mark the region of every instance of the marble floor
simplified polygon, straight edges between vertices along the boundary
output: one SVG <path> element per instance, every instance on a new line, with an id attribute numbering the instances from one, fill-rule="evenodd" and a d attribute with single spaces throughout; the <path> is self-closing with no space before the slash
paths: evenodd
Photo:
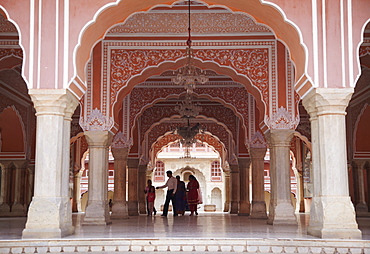
<path id="1" fill-rule="evenodd" d="M 297 226 L 275 225 L 274 226 L 266 224 L 266 220 L 254 220 L 244 216 L 231 215 L 226 213 L 209 213 L 203 212 L 196 216 L 184 216 L 174 217 L 170 215 L 167 217 L 162 217 L 158 214 L 152 217 L 143 215 L 130 217 L 129 219 L 121 220 L 113 220 L 112 224 L 104 226 L 82 226 L 83 214 L 73 214 L 73 221 L 75 228 L 75 234 L 68 236 L 62 239 L 108 239 L 112 238 L 116 239 L 120 238 L 131 239 L 146 239 L 150 238 L 161 239 L 175 238 L 218 239 L 241 239 L 239 238 L 250 239 L 319 239 L 307 234 L 307 228 L 309 221 L 309 214 L 298 214 L 297 217 L 299 222 Z M 22 230 L 24 229 L 26 218 L 22 217 L 15 218 L 0 218 L 0 240 L 20 240 L 22 237 Z M 362 232 L 362 240 L 370 240 L 370 217 L 361 217 L 356 219 Z"/>

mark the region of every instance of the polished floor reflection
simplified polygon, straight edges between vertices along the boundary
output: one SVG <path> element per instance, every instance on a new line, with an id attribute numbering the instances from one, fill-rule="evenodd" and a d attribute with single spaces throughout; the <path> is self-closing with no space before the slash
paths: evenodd
<path id="1" fill-rule="evenodd" d="M 103 239 L 112 238 L 117 239 L 121 238 L 142 239 L 190 238 L 205 239 L 245 238 L 249 239 L 253 238 L 264 239 L 318 239 L 307 234 L 307 229 L 309 218 L 309 214 L 299 214 L 297 217 L 299 222 L 297 226 L 285 226 L 281 225 L 277 226 L 267 225 L 265 220 L 253 220 L 248 217 L 242 216 L 232 215 L 225 213 L 201 213 L 197 216 L 186 216 L 174 217 L 170 215 L 167 217 L 155 216 L 149 217 L 144 215 L 132 217 L 124 220 L 113 220 L 112 225 L 102 226 L 81 226 L 81 222 L 83 218 L 83 214 L 73 214 L 73 219 L 76 233 L 63 239 Z M 22 233 L 27 218 L 0 218 L 0 240 L 21 239 Z M 365 218 L 358 218 L 358 223 L 363 235 L 363 240 L 370 240 L 370 217 Z"/>

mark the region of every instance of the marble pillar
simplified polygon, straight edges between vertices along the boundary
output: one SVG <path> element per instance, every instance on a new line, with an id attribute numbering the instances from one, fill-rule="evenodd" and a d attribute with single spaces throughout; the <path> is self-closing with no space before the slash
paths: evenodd
<path id="1" fill-rule="evenodd" d="M 145 197 L 146 199 L 146 196 L 144 192 L 146 185 L 147 181 L 146 180 L 147 164 L 142 164 L 144 165 L 139 165 L 138 172 L 138 197 L 139 213 L 142 214 L 147 214 L 146 202 Z"/>
<path id="2" fill-rule="evenodd" d="M 249 175 L 250 171 L 249 172 L 250 164 L 250 159 L 248 158 L 239 158 L 238 160 L 240 176 L 240 193 L 239 210 L 238 215 L 241 216 L 249 216 L 250 214 L 250 197 L 249 199 L 250 193 L 250 189 L 249 191 L 250 183 Z"/>
<path id="3" fill-rule="evenodd" d="M 70 199 L 68 195 L 68 184 L 68 172 L 63 172 L 65 169 L 63 160 L 67 159 L 64 155 L 66 149 L 68 152 L 68 164 L 69 162 L 69 144 L 65 146 L 64 118 L 66 109 L 68 105 L 71 101 L 75 101 L 74 96 L 65 89 L 30 89 L 29 93 L 34 104 L 36 111 L 37 122 L 36 137 L 35 179 L 34 186 L 34 195 L 29 208 L 27 222 L 22 234 L 23 238 L 60 238 L 73 233 L 75 228 L 72 225 L 72 212 L 70 208 Z"/>
<path id="4" fill-rule="evenodd" d="M 84 133 L 89 146 L 89 170 L 88 193 L 88 198 L 83 225 L 106 225 L 111 223 L 109 212 L 109 206 L 107 198 L 108 193 L 108 165 L 109 147 L 113 138 L 113 134 L 109 131 L 85 131 Z"/>
<path id="5" fill-rule="evenodd" d="M 14 186 L 14 200 L 11 208 L 11 212 L 12 216 L 25 216 L 26 214 L 26 207 L 24 204 L 25 184 L 25 169 L 26 163 L 23 161 L 16 161 L 15 164 L 16 168 L 14 169 L 15 171 Z"/>
<path id="6" fill-rule="evenodd" d="M 230 210 L 230 214 L 238 214 L 239 210 L 240 192 L 240 177 L 239 166 L 237 165 L 230 165 L 230 173 L 231 191 L 231 195 Z"/>
<path id="7" fill-rule="evenodd" d="M 366 203 L 365 193 L 365 189 L 364 168 L 366 161 L 356 161 L 354 166 L 354 172 L 356 175 L 357 182 L 357 186 L 354 187 L 357 188 L 358 196 L 358 198 L 357 203 L 355 208 L 357 216 L 361 216 L 368 215 L 368 207 Z"/>
<path id="8" fill-rule="evenodd" d="M 250 147 L 249 151 L 251 158 L 252 168 L 251 166 L 252 174 L 252 196 L 251 215 L 250 217 L 254 219 L 267 219 L 267 214 L 265 198 L 264 189 L 264 159 L 267 149 L 268 148 L 256 148 Z"/>
<path id="9" fill-rule="evenodd" d="M 73 198 L 72 211 L 74 212 L 78 212 L 82 211 L 81 204 L 81 177 L 83 172 L 81 171 L 78 172 L 74 174 L 73 183 Z"/>
<path id="10" fill-rule="evenodd" d="M 225 199 L 224 208 L 223 212 L 229 212 L 230 210 L 230 178 L 230 172 L 228 171 L 224 171 L 225 187 Z"/>
<path id="11" fill-rule="evenodd" d="M 291 201 L 290 163 L 290 142 L 294 134 L 294 130 L 286 129 L 273 129 L 268 131 L 266 136 L 270 146 L 270 165 L 271 187 L 271 194 L 269 214 L 267 223 L 275 225 L 278 224 L 297 224 L 297 219 L 294 212 L 294 208 Z"/>
<path id="12" fill-rule="evenodd" d="M 114 197 L 111 218 L 114 219 L 128 219 L 128 208 L 126 198 L 126 184 L 127 178 L 126 180 L 127 168 L 127 158 L 129 151 L 129 147 L 121 148 L 117 148 L 113 147 L 111 150 L 114 157 Z"/>
<path id="13" fill-rule="evenodd" d="M 34 164 L 32 165 L 28 165 L 27 174 L 28 174 L 27 181 L 27 195 L 25 204 L 28 206 L 26 207 L 28 207 L 32 200 L 32 199 L 34 192 L 34 177 L 35 171 Z"/>
<path id="14" fill-rule="evenodd" d="M 131 216 L 137 216 L 139 215 L 138 208 L 138 175 L 139 159 L 128 159 L 127 163 L 128 169 L 128 215 Z"/>
<path id="15" fill-rule="evenodd" d="M 4 165 L 1 165 L 0 168 L 1 177 L 0 190 L 0 215 L 6 215 L 10 213 L 10 207 L 8 203 L 8 184 L 10 184 L 10 181 L 7 180 L 9 171 L 6 169 Z"/>
<path id="16" fill-rule="evenodd" d="M 353 88 L 315 88 L 308 93 L 302 100 L 303 104 L 311 118 L 312 150 L 314 193 L 312 200 L 310 221 L 308 229 L 308 234 L 323 238 L 334 238 L 361 239 L 361 232 L 358 227 L 355 217 L 355 212 L 349 196 L 347 167 L 345 111 L 353 92 Z"/>

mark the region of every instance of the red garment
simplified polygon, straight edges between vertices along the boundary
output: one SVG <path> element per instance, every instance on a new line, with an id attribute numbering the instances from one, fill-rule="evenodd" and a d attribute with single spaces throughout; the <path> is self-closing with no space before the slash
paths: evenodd
<path id="1" fill-rule="evenodd" d="M 147 193 L 147 201 L 150 202 L 154 202 L 155 200 L 155 193 L 151 192 Z"/>
<path id="2" fill-rule="evenodd" d="M 198 204 L 199 200 L 198 194 L 199 184 L 197 180 L 193 180 L 189 182 L 187 186 L 188 192 L 188 203 L 189 205 L 194 204 Z"/>

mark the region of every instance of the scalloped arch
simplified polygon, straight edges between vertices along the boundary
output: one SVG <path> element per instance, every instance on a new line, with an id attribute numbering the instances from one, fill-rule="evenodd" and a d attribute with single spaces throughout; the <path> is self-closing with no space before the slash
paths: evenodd
<path id="1" fill-rule="evenodd" d="M 186 65 L 186 61 L 185 57 L 174 62 L 164 62 L 157 66 L 156 67 L 152 66 L 145 69 L 141 74 L 134 77 L 130 79 L 127 83 L 127 85 L 120 90 L 116 98 L 117 98 L 113 106 L 113 113 L 114 119 L 119 119 L 119 112 L 122 105 L 116 102 L 118 101 L 122 101 L 126 95 L 128 95 L 136 85 L 143 82 L 151 76 L 158 75 L 167 70 L 175 70 Z M 248 77 L 239 74 L 234 71 L 231 67 L 221 66 L 215 63 L 211 62 L 203 62 L 197 59 L 194 59 L 195 66 L 196 66 L 202 69 L 209 69 L 213 70 L 219 74 L 226 75 L 230 77 L 236 82 L 240 83 L 245 86 L 248 92 L 252 94 L 256 101 L 256 106 L 261 112 L 259 121 L 263 121 L 265 112 L 267 112 L 265 103 L 263 102 L 261 92 L 254 86 L 253 86 Z"/>
<path id="2" fill-rule="evenodd" d="M 303 44 L 300 32 L 292 21 L 287 20 L 285 15 L 280 8 L 278 8 L 272 3 L 264 3 L 259 0 L 250 0 L 246 1 L 234 0 L 228 0 L 226 5 L 224 0 L 211 0 L 198 1 L 204 3 L 211 7 L 216 6 L 220 6 L 233 12 L 247 13 L 255 19 L 259 23 L 264 24 L 271 28 L 277 38 L 285 44 L 289 50 L 292 58 L 296 65 L 296 80 L 308 80 L 305 74 L 306 62 L 306 53 L 304 44 Z M 159 0 L 148 0 L 144 1 L 128 0 L 115 3 L 111 3 L 101 8 L 99 13 L 94 16 L 94 20 L 90 21 L 81 32 L 79 38 L 79 42 L 75 49 L 75 57 L 76 76 L 82 80 L 85 80 L 85 66 L 90 56 L 91 49 L 106 33 L 110 27 L 125 20 L 131 15 L 137 12 L 147 11 L 152 8 L 158 5 L 171 5 L 178 1 L 172 0 L 167 1 Z"/>

